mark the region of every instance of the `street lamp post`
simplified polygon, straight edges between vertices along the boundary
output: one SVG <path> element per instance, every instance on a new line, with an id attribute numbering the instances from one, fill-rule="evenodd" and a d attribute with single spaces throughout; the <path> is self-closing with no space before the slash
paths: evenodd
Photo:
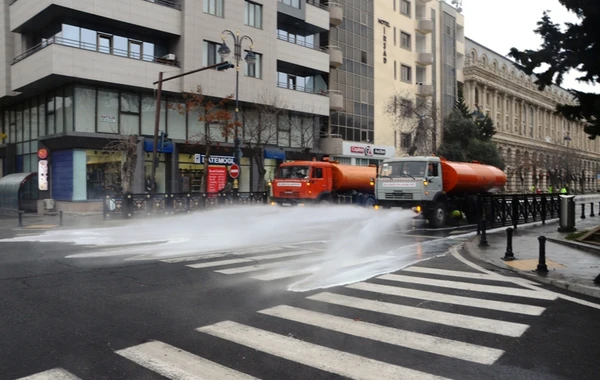
<path id="1" fill-rule="evenodd" d="M 242 43 L 246 38 L 250 43 L 250 49 L 247 53 L 244 59 L 248 65 L 256 63 L 256 56 L 253 52 L 253 40 L 247 35 L 240 36 L 239 31 L 233 32 L 227 29 L 222 32 L 221 36 L 223 43 L 218 50 L 218 54 L 224 59 L 228 57 L 231 52 L 225 41 L 227 33 L 232 37 L 234 44 L 234 55 L 236 71 L 235 105 L 234 126 L 234 131 L 235 135 L 234 142 L 234 161 L 240 169 L 240 176 L 241 174 L 241 167 L 240 163 L 241 155 L 241 144 L 238 131 L 239 109 L 239 80 L 240 62 L 242 55 Z M 233 188 L 237 190 L 239 186 L 236 178 Z"/>

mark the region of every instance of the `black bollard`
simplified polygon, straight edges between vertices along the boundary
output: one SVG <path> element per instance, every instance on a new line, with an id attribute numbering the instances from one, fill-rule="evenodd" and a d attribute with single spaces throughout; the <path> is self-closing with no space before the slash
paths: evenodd
<path id="1" fill-rule="evenodd" d="M 581 204 L 581 219 L 586 219 L 585 212 L 585 203 L 583 204 Z"/>
<path id="2" fill-rule="evenodd" d="M 539 260 L 536 271 L 539 272 L 543 273 L 547 273 L 548 269 L 546 264 L 545 249 L 546 237 L 544 236 L 540 236 L 539 238 L 538 236 L 539 244 Z"/>
<path id="3" fill-rule="evenodd" d="M 507 246 L 506 250 L 505 255 L 502 259 L 505 261 L 511 261 L 515 259 L 512 247 L 513 228 L 510 227 L 506 229 L 507 239 Z"/>
<path id="4" fill-rule="evenodd" d="M 481 234 L 480 241 L 478 246 L 481 247 L 489 247 L 489 245 L 487 241 L 486 228 L 487 221 L 484 219 L 482 219 L 481 222 Z"/>
<path id="5" fill-rule="evenodd" d="M 591 209 L 590 217 L 595 217 L 594 208 L 594 203 L 592 202 L 590 203 Z"/>
<path id="6" fill-rule="evenodd" d="M 63 212 L 61 209 L 59 212 L 59 226 L 63 226 Z"/>
<path id="7" fill-rule="evenodd" d="M 23 211 L 20 211 L 19 209 L 18 214 L 18 227 L 23 227 Z"/>

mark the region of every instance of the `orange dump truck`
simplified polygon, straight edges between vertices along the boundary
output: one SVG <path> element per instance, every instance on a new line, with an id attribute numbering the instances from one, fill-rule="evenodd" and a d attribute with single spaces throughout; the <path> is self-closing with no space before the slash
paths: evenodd
<path id="1" fill-rule="evenodd" d="M 449 212 L 457 210 L 463 213 L 470 222 L 474 222 L 476 217 L 476 195 L 480 194 L 500 191 L 506 183 L 506 174 L 501 170 L 493 166 L 476 163 L 467 163 L 447 161 L 434 156 L 413 156 L 387 159 L 382 164 L 376 180 L 375 192 L 378 206 L 385 208 L 397 207 L 402 208 L 410 208 L 422 213 L 432 226 L 440 227 L 446 224 Z"/>
<path id="2" fill-rule="evenodd" d="M 375 203 L 374 190 L 374 179 L 377 175 L 375 166 L 357 166 L 345 165 L 325 159 L 324 161 L 297 161 L 285 163 L 281 165 L 272 183 L 273 197 L 273 203 L 285 206 L 302 205 L 309 203 L 330 203 L 359 204 L 372 207 Z"/>

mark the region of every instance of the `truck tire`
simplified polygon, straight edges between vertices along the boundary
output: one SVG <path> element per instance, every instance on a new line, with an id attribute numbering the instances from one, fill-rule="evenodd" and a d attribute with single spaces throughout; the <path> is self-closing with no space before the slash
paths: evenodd
<path id="1" fill-rule="evenodd" d="M 374 198 L 372 197 L 367 197 L 364 204 L 365 207 L 373 208 L 375 206 L 376 202 Z"/>
<path id="2" fill-rule="evenodd" d="M 446 207 L 443 202 L 438 202 L 428 213 L 428 220 L 430 224 L 433 228 L 438 228 L 442 227 L 446 224 L 447 216 L 447 211 Z"/>

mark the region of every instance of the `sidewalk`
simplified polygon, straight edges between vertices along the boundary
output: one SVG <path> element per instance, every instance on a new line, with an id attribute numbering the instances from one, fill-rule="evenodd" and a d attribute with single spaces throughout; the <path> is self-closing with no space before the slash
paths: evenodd
<path id="1" fill-rule="evenodd" d="M 81 228 L 94 228 L 111 227 L 117 225 L 122 225 L 132 221 L 127 219 L 103 220 L 103 213 L 87 213 L 79 214 L 63 213 L 63 224 L 61 227 L 59 214 L 50 215 L 24 214 L 22 219 L 23 227 L 19 227 L 17 215 L 6 216 L 4 215 L 0 216 L 0 230 L 8 231 L 13 230 L 21 231 L 26 230 L 48 230 L 58 228 L 78 229 Z"/>
<path id="2" fill-rule="evenodd" d="M 476 258 L 501 268 L 511 270 L 529 277 L 534 280 L 586 295 L 600 298 L 600 286 L 592 282 L 600 273 L 600 250 L 575 248 L 575 246 L 564 239 L 570 233 L 561 233 L 557 231 L 559 225 L 557 220 L 553 220 L 544 225 L 537 223 L 529 225 L 518 226 L 517 232 L 513 237 L 513 252 L 516 260 L 510 261 L 501 260 L 505 255 L 507 242 L 505 228 L 496 229 L 486 235 L 490 247 L 479 247 L 480 236 L 476 236 L 465 243 L 464 248 L 467 253 Z M 546 243 L 546 262 L 549 272 L 545 274 L 536 272 L 539 258 L 539 236 L 544 236 L 548 239 Z M 600 225 L 600 216 L 589 217 L 585 219 L 576 218 L 576 225 L 577 231 L 584 231 Z"/>

